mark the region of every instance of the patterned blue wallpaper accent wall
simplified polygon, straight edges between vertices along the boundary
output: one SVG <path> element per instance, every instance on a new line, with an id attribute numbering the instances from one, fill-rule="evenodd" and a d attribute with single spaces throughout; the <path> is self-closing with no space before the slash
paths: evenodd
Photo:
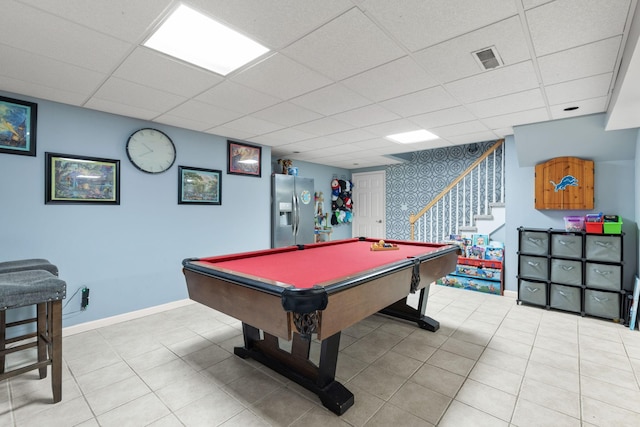
<path id="1" fill-rule="evenodd" d="M 412 153 L 411 160 L 406 163 L 389 166 L 386 170 L 386 236 L 391 239 L 410 239 L 409 215 L 418 213 L 425 205 L 431 201 L 477 159 L 495 143 L 494 141 L 440 148 Z"/>

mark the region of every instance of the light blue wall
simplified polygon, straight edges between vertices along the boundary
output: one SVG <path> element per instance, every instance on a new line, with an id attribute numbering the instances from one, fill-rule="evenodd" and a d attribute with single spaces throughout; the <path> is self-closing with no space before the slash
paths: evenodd
<path id="1" fill-rule="evenodd" d="M 516 146 L 522 133 L 528 143 L 537 140 L 547 140 L 552 137 L 556 140 L 562 140 L 565 147 L 579 146 L 582 126 L 589 127 L 601 144 L 615 150 L 616 144 L 629 144 L 629 132 L 633 135 L 632 144 L 637 140 L 637 130 L 615 131 L 605 131 L 600 114 L 581 118 L 542 123 L 514 129 L 514 135 L 506 138 L 506 204 L 505 245 L 507 249 L 505 265 L 505 288 L 513 291 L 517 290 L 517 269 L 518 227 L 564 229 L 564 215 L 582 215 L 593 212 L 601 212 L 620 215 L 624 220 L 623 230 L 625 234 L 624 261 L 625 288 L 629 289 L 632 285 L 632 278 L 637 269 L 637 260 L 636 179 L 636 160 L 632 157 L 627 160 L 616 160 L 610 161 L 594 159 L 594 187 L 595 197 L 594 210 L 589 211 L 571 210 L 538 210 L 534 209 L 535 166 L 521 167 L 518 162 Z M 546 150 L 537 152 L 540 159 L 536 164 L 558 156 Z"/>
<path id="2" fill-rule="evenodd" d="M 186 286 L 181 270 L 181 261 L 185 258 L 270 248 L 270 193 L 271 147 L 262 147 L 262 178 L 228 175 L 226 160 L 227 140 L 222 137 L 89 110 L 8 93 L 0 93 L 5 96 L 38 102 L 37 157 L 0 154 L 0 260 L 31 258 L 46 258 L 59 267 L 61 278 L 67 282 L 67 299 L 64 304 L 63 323 L 65 327 L 187 298 Z M 121 160 L 121 197 L 119 206 L 73 205 L 44 205 L 44 165 L 45 151 Z M 141 127 L 155 127 L 167 133 L 177 146 L 177 161 L 169 171 L 155 176 L 136 170 L 127 159 L 125 147 L 128 136 Z M 222 170 L 222 206 L 177 205 L 178 165 Z M 346 170 L 306 164 L 302 170 L 319 183 L 329 182 L 333 174 L 348 174 Z M 75 291 L 85 286 L 91 289 L 90 308 L 81 312 L 79 294 L 71 299 Z M 335 236 L 351 236 L 348 224 Z"/>

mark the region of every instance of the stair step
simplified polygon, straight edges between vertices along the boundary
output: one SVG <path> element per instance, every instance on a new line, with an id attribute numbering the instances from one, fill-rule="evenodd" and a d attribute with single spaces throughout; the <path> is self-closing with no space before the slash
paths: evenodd
<path id="1" fill-rule="evenodd" d="M 490 214 L 486 215 L 474 215 L 474 219 L 477 220 L 493 220 L 494 218 L 494 216 Z"/>

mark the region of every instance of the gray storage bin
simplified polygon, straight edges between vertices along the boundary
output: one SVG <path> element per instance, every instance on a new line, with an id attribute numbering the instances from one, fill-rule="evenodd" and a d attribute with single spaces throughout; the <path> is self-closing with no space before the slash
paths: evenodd
<path id="1" fill-rule="evenodd" d="M 620 319 L 620 293 L 616 292 L 596 291 L 597 290 L 585 289 L 584 311 L 586 314 L 609 319 Z"/>
<path id="2" fill-rule="evenodd" d="M 582 235 L 568 234 L 551 234 L 551 255 L 553 256 L 573 258 L 582 258 Z"/>
<path id="3" fill-rule="evenodd" d="M 555 284 L 550 284 L 550 307 L 563 310 L 575 312 L 581 312 L 581 289 L 582 288 Z"/>
<path id="4" fill-rule="evenodd" d="M 522 230 L 520 234 L 520 244 L 519 251 L 524 254 L 537 255 L 548 255 L 549 240 L 549 236 L 547 232 L 533 231 Z"/>
<path id="5" fill-rule="evenodd" d="M 521 255 L 519 258 L 519 276 L 532 279 L 542 280 L 546 280 L 548 277 L 548 259 L 545 257 L 527 256 Z"/>
<path id="6" fill-rule="evenodd" d="M 582 285 L 582 262 L 563 259 L 551 259 L 551 272 L 550 277 L 552 282 L 571 285 Z"/>
<path id="7" fill-rule="evenodd" d="M 547 302 L 547 283 L 535 282 L 520 279 L 519 286 L 518 299 L 523 302 L 539 305 L 546 306 Z"/>
<path id="8" fill-rule="evenodd" d="M 622 289 L 622 269 L 621 265 L 615 265 L 586 262 L 585 271 L 585 283 L 587 287 L 609 290 L 618 291 Z"/>
<path id="9" fill-rule="evenodd" d="M 618 262 L 622 261 L 622 240 L 621 235 L 587 235 L 585 245 L 585 257 L 590 260 L 610 262 Z"/>

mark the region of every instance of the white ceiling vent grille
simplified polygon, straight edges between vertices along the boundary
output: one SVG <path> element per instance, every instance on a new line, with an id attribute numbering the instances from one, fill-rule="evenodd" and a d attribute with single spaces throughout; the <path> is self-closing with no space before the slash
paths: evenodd
<path id="1" fill-rule="evenodd" d="M 499 55 L 495 46 L 491 46 L 478 51 L 473 52 L 472 54 L 474 58 L 481 68 L 483 70 L 490 70 L 498 67 L 504 65 Z"/>

